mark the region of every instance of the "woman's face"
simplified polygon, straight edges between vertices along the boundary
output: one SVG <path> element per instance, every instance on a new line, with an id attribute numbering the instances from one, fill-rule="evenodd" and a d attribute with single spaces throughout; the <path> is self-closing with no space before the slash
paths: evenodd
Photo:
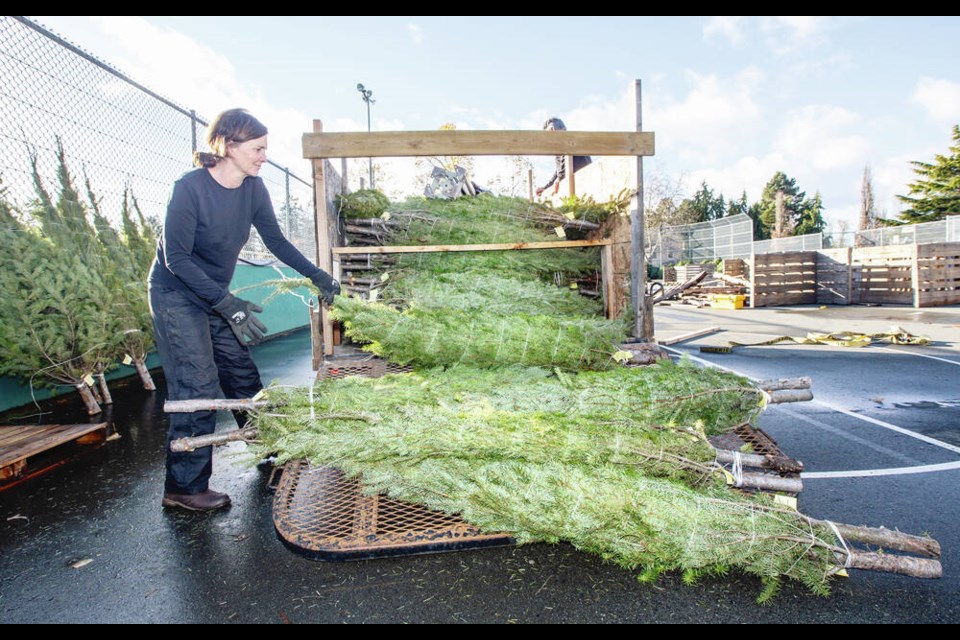
<path id="1" fill-rule="evenodd" d="M 267 136 L 254 139 L 240 143 L 229 143 L 227 150 L 227 158 L 246 176 L 257 176 L 262 165 L 266 162 Z"/>

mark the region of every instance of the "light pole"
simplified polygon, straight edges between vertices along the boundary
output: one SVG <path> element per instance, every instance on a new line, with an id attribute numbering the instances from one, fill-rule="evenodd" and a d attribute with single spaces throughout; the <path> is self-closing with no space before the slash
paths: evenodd
<path id="1" fill-rule="evenodd" d="M 361 93 L 363 101 L 367 104 L 368 128 L 368 134 L 371 130 L 371 126 L 370 105 L 376 101 L 371 98 L 372 94 L 372 90 L 366 89 L 362 83 L 357 83 L 357 90 Z M 374 184 L 372 162 L 372 158 L 368 158 L 369 166 L 369 176 L 370 188 L 374 189 Z"/>

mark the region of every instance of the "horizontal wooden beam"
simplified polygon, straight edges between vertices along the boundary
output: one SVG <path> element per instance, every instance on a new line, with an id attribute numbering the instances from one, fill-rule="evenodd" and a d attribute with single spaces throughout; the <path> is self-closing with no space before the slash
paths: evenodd
<path id="1" fill-rule="evenodd" d="M 650 132 L 601 132 L 494 130 L 490 131 L 403 131 L 324 133 L 303 133 L 303 158 L 311 159 L 330 158 L 371 157 L 513 155 L 585 155 L 608 156 L 654 156 L 654 134 Z"/>
<path id="2" fill-rule="evenodd" d="M 576 241 L 530 242 L 485 244 L 448 245 L 398 246 L 341 247 L 332 248 L 333 255 L 366 254 L 417 253 L 456 252 L 549 249 L 602 246 L 611 244 L 611 240 L 578 240 Z"/>

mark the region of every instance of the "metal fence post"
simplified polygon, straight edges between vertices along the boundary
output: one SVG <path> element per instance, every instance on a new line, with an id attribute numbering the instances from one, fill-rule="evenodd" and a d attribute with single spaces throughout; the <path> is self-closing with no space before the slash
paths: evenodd
<path id="1" fill-rule="evenodd" d="M 195 110 L 190 110 L 191 128 L 191 151 L 195 153 L 198 149 L 197 144 L 197 118 Z"/>

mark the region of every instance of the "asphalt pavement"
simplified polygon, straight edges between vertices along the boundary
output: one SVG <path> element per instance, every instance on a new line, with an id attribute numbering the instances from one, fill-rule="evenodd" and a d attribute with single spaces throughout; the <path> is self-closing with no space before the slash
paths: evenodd
<path id="1" fill-rule="evenodd" d="M 132 383 L 116 386 L 113 407 L 106 416 L 120 437 L 42 476 L 0 492 L 0 623 L 19 623 L 811 623 L 960 623 L 960 502 L 957 497 L 960 464 L 960 307 L 920 310 L 904 307 L 803 307 L 722 311 L 674 305 L 656 307 L 657 336 L 660 340 L 716 325 L 719 331 L 669 346 L 675 356 L 695 358 L 705 366 L 720 366 L 757 379 L 808 376 L 813 380 L 814 401 L 768 407 L 757 424 L 787 453 L 806 464 L 798 509 L 809 516 L 934 536 L 943 546 L 943 578 L 930 580 L 851 569 L 826 598 L 810 594 L 802 585 L 787 583 L 770 605 L 758 606 L 759 580 L 735 573 L 686 585 L 678 575 L 665 575 L 652 585 L 638 582 L 636 575 L 564 544 L 540 544 L 341 562 L 305 558 L 284 545 L 274 530 L 267 469 L 246 455 L 243 443 L 217 449 L 212 487 L 230 492 L 234 506 L 212 514 L 181 513 L 161 509 L 165 429 L 163 381 L 157 372 L 158 392 L 147 393 Z M 730 354 L 700 353 L 699 346 L 758 341 L 815 331 L 884 332 L 892 325 L 932 340 L 926 347 L 875 344 L 861 348 L 797 345 L 737 348 Z M 272 340 L 254 349 L 264 380 L 302 385 L 312 377 L 308 331 Z M 25 417 L 33 408 L 18 410 L 17 423 L 84 422 L 88 419 L 76 402 L 41 403 L 46 415 Z M 220 427 L 232 428 L 232 418 L 224 413 Z M 15 421 L 9 412 L 0 423 Z"/>

